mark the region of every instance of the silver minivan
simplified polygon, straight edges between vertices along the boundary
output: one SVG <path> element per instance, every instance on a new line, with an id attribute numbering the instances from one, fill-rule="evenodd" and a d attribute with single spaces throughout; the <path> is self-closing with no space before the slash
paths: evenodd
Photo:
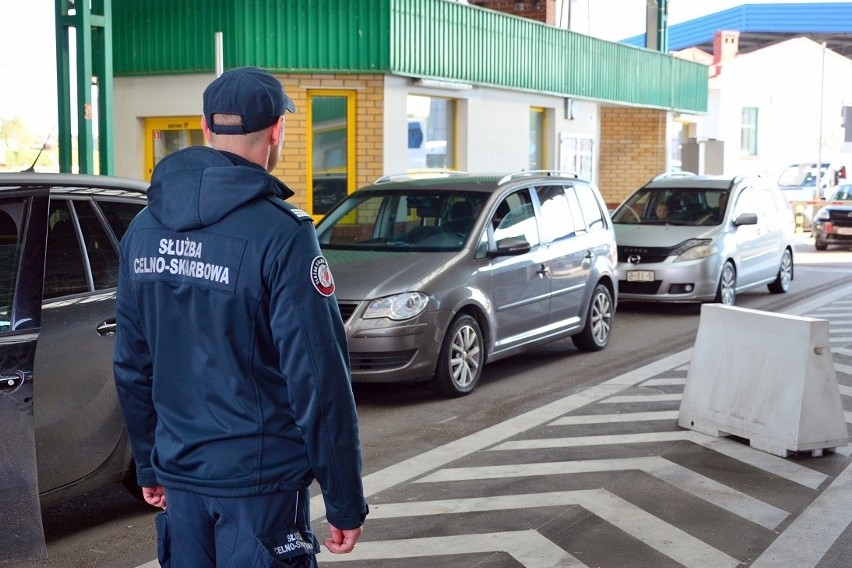
<path id="1" fill-rule="evenodd" d="M 617 291 L 615 274 L 616 248 L 611 219 L 596 187 L 573 176 L 551 172 L 522 172 L 508 176 L 449 173 L 425 177 L 384 178 L 351 194 L 317 224 L 317 235 L 333 276 L 336 298 L 347 329 L 353 381 L 360 382 L 410 382 L 430 380 L 443 395 L 458 396 L 471 392 L 479 380 L 484 364 L 560 338 L 571 337 L 579 350 L 596 351 L 605 348 L 611 336 Z"/>
<path id="2" fill-rule="evenodd" d="M 612 214 L 618 246 L 619 299 L 676 302 L 718 302 L 733 306 L 737 293 L 766 284 L 771 293 L 786 293 L 793 279 L 794 217 L 791 208 L 780 191 L 760 178 L 706 176 L 678 173 L 658 176 L 637 190 L 616 209 Z"/>

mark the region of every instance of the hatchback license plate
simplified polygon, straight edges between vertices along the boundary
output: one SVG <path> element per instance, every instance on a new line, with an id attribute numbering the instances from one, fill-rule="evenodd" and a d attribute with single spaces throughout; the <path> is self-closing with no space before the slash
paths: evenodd
<path id="1" fill-rule="evenodd" d="M 835 230 L 836 234 L 843 235 L 852 235 L 852 227 L 836 227 Z"/>
<path id="2" fill-rule="evenodd" d="M 627 271 L 627 282 L 654 282 L 654 271 Z"/>

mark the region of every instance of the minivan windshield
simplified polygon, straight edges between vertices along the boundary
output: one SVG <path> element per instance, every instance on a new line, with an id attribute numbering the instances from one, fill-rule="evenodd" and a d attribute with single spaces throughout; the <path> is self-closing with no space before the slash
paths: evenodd
<path id="1" fill-rule="evenodd" d="M 386 189 L 382 190 L 363 190 L 348 197 L 317 224 L 317 235 L 322 249 L 378 250 L 389 251 L 457 251 L 464 246 L 488 197 L 485 193 L 456 190 L 439 190 L 419 189 L 413 190 Z"/>
<path id="2" fill-rule="evenodd" d="M 787 166 L 781 174 L 778 180 L 778 184 L 782 189 L 786 187 L 814 187 L 816 183 L 817 171 L 817 164 L 813 163 L 809 164 L 806 163 L 802 164 L 794 164 Z M 821 180 L 826 175 L 828 168 L 828 164 L 823 164 L 819 170 L 819 176 Z"/>
<path id="3" fill-rule="evenodd" d="M 667 187 L 663 188 L 644 188 L 636 192 L 617 208 L 612 217 L 615 224 L 710 226 L 721 224 L 725 216 L 729 193 L 727 189 L 684 187 Z"/>

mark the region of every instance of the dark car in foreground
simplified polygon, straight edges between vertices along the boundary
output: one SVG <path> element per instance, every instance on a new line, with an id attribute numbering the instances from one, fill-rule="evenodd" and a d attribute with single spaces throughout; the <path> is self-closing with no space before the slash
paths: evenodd
<path id="1" fill-rule="evenodd" d="M 131 489 L 135 488 L 134 468 L 113 379 L 112 356 L 115 328 L 115 294 L 118 271 L 118 243 L 133 217 L 146 205 L 144 182 L 119 178 L 65 174 L 0 173 L 0 404 L 0 420 L 6 431 L 0 442 L 4 488 L 0 524 L 19 539 L 0 548 L 0 564 L 38 556 L 43 547 L 39 507 L 122 481 Z"/>
<path id="2" fill-rule="evenodd" d="M 835 192 L 830 197 L 827 204 L 820 209 L 815 215 L 812 230 L 815 248 L 820 251 L 824 251 L 831 245 L 852 246 L 852 183 L 846 183 L 839 186 Z"/>
<path id="3" fill-rule="evenodd" d="M 334 278 L 338 303 L 347 328 L 353 380 L 357 382 L 412 382 L 429 380 L 443 395 L 458 396 L 471 392 L 479 381 L 484 364 L 560 338 L 571 337 L 578 349 L 592 351 L 605 348 L 611 336 L 617 293 L 615 274 L 616 248 L 611 219 L 597 189 L 588 182 L 557 172 L 521 172 L 504 176 L 452 173 L 423 177 L 386 177 L 348 196 L 317 224 L 317 233 Z"/>

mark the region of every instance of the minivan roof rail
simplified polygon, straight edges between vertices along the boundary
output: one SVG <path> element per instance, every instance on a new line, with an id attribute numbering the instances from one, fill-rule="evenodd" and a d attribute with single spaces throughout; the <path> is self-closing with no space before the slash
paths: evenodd
<path id="1" fill-rule="evenodd" d="M 568 177 L 576 179 L 580 179 L 577 173 L 573 171 L 547 170 L 522 170 L 508 174 L 499 180 L 498 185 L 501 185 L 509 181 L 525 177 L 536 176 Z"/>
<path id="2" fill-rule="evenodd" d="M 664 179 L 682 177 L 692 177 L 698 175 L 694 173 L 687 171 L 669 171 L 658 175 L 654 177 L 651 181 L 656 181 Z"/>
<path id="3" fill-rule="evenodd" d="M 463 171 L 449 170 L 423 169 L 425 170 L 411 170 L 404 172 L 383 175 L 373 181 L 373 185 L 377 185 L 387 183 L 401 181 L 406 181 L 416 179 L 424 179 L 440 177 L 465 176 L 468 173 Z"/>

